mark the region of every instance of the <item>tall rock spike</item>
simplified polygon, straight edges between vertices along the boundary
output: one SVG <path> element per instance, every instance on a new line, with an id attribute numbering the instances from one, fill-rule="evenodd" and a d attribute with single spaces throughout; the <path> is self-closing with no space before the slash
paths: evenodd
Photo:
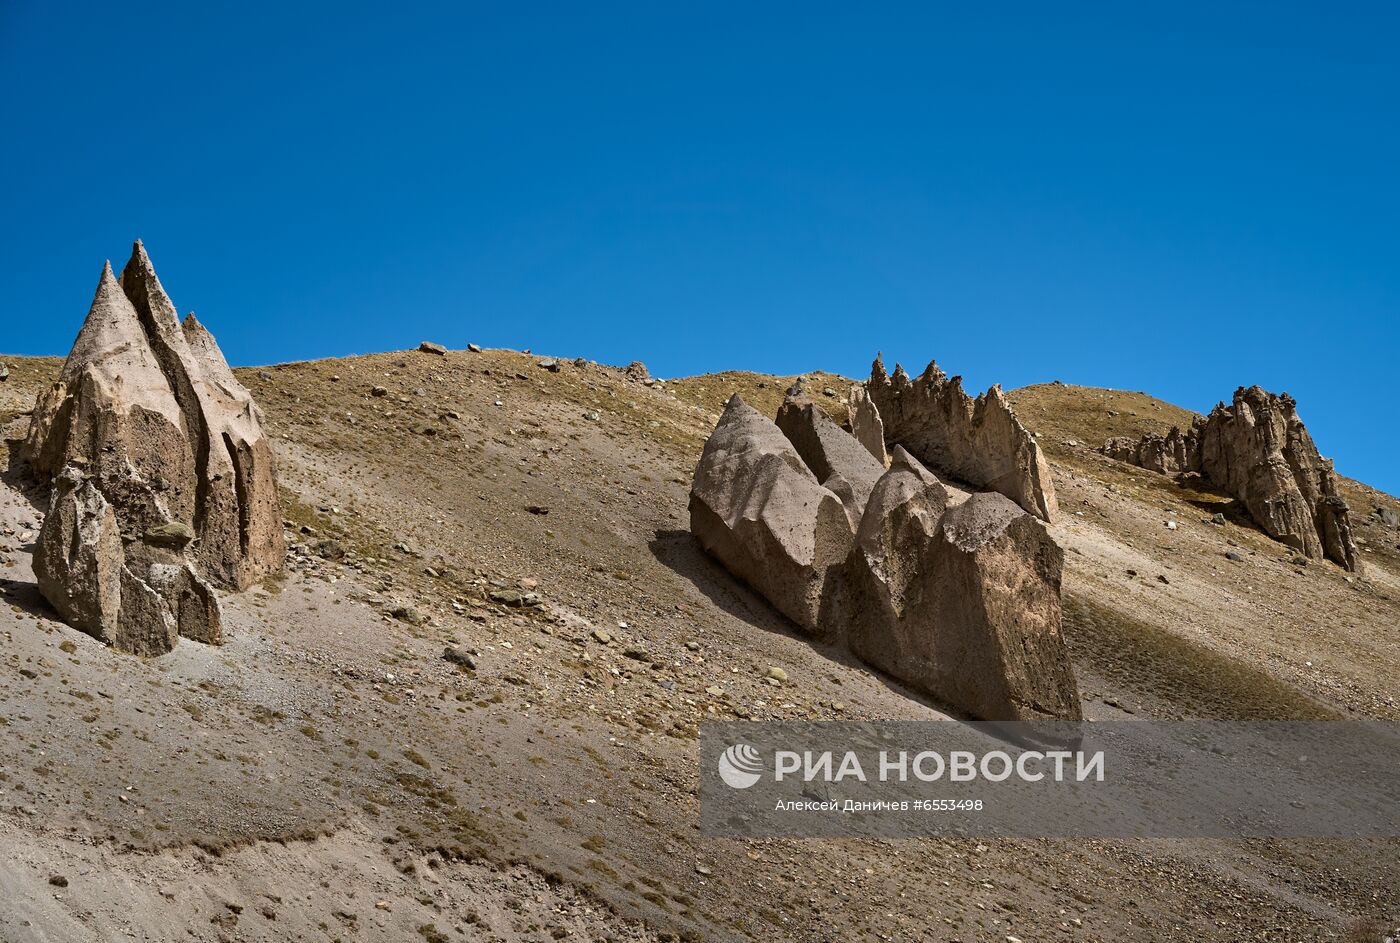
<path id="1" fill-rule="evenodd" d="M 888 375 L 883 360 L 882 352 L 878 352 L 872 364 L 872 368 L 871 373 L 872 379 L 877 379 L 882 382 L 888 380 Z"/>
<path id="2" fill-rule="evenodd" d="M 211 335 L 195 319 L 188 334 L 181 326 L 175 306 L 163 289 L 143 244 L 138 241 L 122 274 L 121 285 L 141 319 L 185 417 L 191 451 L 195 459 L 199 491 L 196 496 L 193 526 L 201 538 L 195 552 L 199 573 L 221 586 L 240 590 L 281 569 L 286 553 L 277 507 L 274 461 L 257 413 L 250 409 L 251 396 L 234 378 Z"/>
<path id="3" fill-rule="evenodd" d="M 238 589 L 281 569 L 285 557 L 272 455 L 256 404 L 230 371 L 212 336 L 191 316 L 183 327 L 139 240 L 119 280 L 105 265 L 90 311 L 57 382 L 38 397 L 24 452 L 38 473 L 59 478 L 35 556 L 41 591 L 70 622 L 124 650 L 150 655 L 168 651 L 178 634 L 210 643 L 221 640 L 219 605 L 209 582 Z"/>
<path id="4" fill-rule="evenodd" d="M 53 476 L 69 462 L 80 461 L 97 471 L 119 457 L 144 475 L 180 478 L 193 472 L 183 460 L 181 444 L 186 440 L 183 415 L 132 305 L 118 285 L 109 263 L 103 268 L 90 310 L 56 383 L 38 396 L 24 451 L 35 472 Z M 192 507 L 192 496 L 175 491 L 165 496 L 177 511 L 183 506 Z"/>

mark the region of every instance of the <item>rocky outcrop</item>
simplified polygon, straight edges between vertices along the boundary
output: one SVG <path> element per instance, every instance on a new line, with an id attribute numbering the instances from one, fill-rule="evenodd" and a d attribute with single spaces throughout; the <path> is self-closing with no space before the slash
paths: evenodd
<path id="1" fill-rule="evenodd" d="M 948 490 L 906 450 L 896 447 L 889 472 L 880 481 L 865 514 L 851 561 L 848 644 L 862 660 L 975 716 L 1000 720 L 1080 719 L 1080 706 L 1073 673 L 1060 631 L 1060 594 L 1063 554 L 1041 522 L 995 491 L 978 493 L 950 507 Z"/>
<path id="2" fill-rule="evenodd" d="M 286 552 L 279 509 L 274 455 L 263 427 L 263 416 L 247 389 L 235 378 L 214 338 L 191 311 L 180 327 L 196 369 L 191 375 L 198 415 L 203 419 L 204 435 L 195 442 L 197 459 L 202 448 L 208 451 L 200 475 L 205 484 L 196 554 L 201 570 L 218 584 L 239 590 L 282 570 Z"/>
<path id="3" fill-rule="evenodd" d="M 691 529 L 705 550 L 717 558 L 728 570 L 767 598 L 779 611 L 812 634 L 822 631 L 822 616 L 853 540 L 853 531 L 840 497 L 821 485 L 777 426 L 734 394 L 729 401 L 699 460 L 690 499 Z"/>
<path id="4" fill-rule="evenodd" d="M 111 641 L 120 616 L 124 554 L 115 514 L 97 486 L 76 466 L 68 466 L 54 483 L 50 504 L 33 556 L 33 568 L 41 591 L 66 622 L 106 641 Z"/>
<path id="5" fill-rule="evenodd" d="M 1195 446 L 1176 426 L 1166 434 L 1146 434 L 1140 440 L 1129 437 L 1116 437 L 1109 440 L 1101 451 L 1116 459 L 1164 474 L 1173 475 L 1189 470 L 1193 465 L 1199 465 L 1198 457 L 1190 451 Z"/>
<path id="6" fill-rule="evenodd" d="M 1197 474 L 1210 484 L 1240 501 L 1261 530 L 1303 555 L 1316 559 L 1329 558 L 1355 572 L 1361 565 L 1351 531 L 1349 509 L 1338 491 L 1332 463 L 1321 456 L 1296 411 L 1296 403 L 1288 394 L 1276 395 L 1255 386 L 1237 389 L 1231 405 L 1218 404 L 1207 417 L 1197 418 L 1186 433 L 1174 427 L 1165 435 L 1149 434 L 1138 440 L 1120 437 L 1110 440 L 1101 450 L 1110 457 L 1169 475 Z"/>
<path id="7" fill-rule="evenodd" d="M 1079 719 L 1079 699 L 1060 628 L 1061 553 L 1041 521 L 998 493 L 979 493 L 959 502 L 937 477 L 905 449 L 897 447 L 888 470 L 798 389 L 790 392 L 775 424 L 733 396 L 698 464 L 691 500 L 691 528 L 704 548 L 811 634 L 846 644 L 859 658 L 917 689 L 973 716 L 991 720 Z"/>
<path id="8" fill-rule="evenodd" d="M 840 497 L 853 529 L 858 526 L 870 493 L 885 470 L 861 444 L 833 422 L 825 412 L 808 398 L 800 380 L 789 391 L 776 417 L 776 424 L 820 483 Z"/>
<path id="9" fill-rule="evenodd" d="M 862 384 L 853 384 L 849 390 L 848 399 L 849 420 L 852 434 L 871 454 L 883 466 L 889 465 L 889 457 L 885 443 L 884 426 L 878 410 Z"/>
<path id="10" fill-rule="evenodd" d="M 1016 418 L 998 385 L 974 399 L 963 392 L 961 377 L 948 378 L 933 361 L 915 381 L 897 364 L 893 378 L 886 374 L 881 356 L 877 356 L 865 388 L 882 421 L 886 445 L 900 444 L 931 469 L 979 489 L 1001 493 L 1032 514 L 1049 522 L 1057 509 L 1052 479 L 1038 444 Z"/>
<path id="11" fill-rule="evenodd" d="M 274 462 L 257 405 L 231 372 L 211 334 L 190 314 L 182 325 L 143 248 L 139 241 L 119 281 L 105 266 L 90 311 L 57 382 L 39 396 L 23 451 L 35 472 L 57 478 L 35 562 L 43 593 L 69 622 L 125 650 L 149 655 L 169 650 L 177 635 L 215 643 L 220 638 L 218 606 L 210 584 L 238 590 L 282 569 L 285 552 L 277 498 Z"/>

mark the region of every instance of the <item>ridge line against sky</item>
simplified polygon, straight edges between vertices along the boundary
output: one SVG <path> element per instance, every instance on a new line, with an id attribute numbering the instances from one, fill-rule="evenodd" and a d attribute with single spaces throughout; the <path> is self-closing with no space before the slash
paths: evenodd
<path id="1" fill-rule="evenodd" d="M 246 4 L 237 16 L 158 1 L 138 15 L 97 3 L 62 7 L 19 0 L 0 8 L 0 77 L 14 90 L 6 122 L 16 145 L 0 150 L 8 297 L 0 350 L 15 354 L 65 354 L 78 330 L 104 257 L 122 258 L 139 235 L 180 311 L 195 309 L 237 365 L 414 347 L 419 340 L 506 347 L 621 364 L 639 358 L 664 377 L 741 368 L 784 375 L 820 368 L 862 379 L 877 349 L 915 374 L 932 358 L 975 390 L 1053 381 L 1139 390 L 1202 413 L 1249 383 L 1292 393 L 1321 450 L 1348 476 L 1400 492 L 1400 448 L 1389 434 L 1400 332 L 1400 65 L 1392 51 L 1400 9 L 1364 4 L 1345 19 L 1305 5 L 1182 5 L 1163 12 L 1093 3 L 1065 11 L 1018 3 L 987 12 L 948 5 L 895 5 L 873 12 L 823 4 L 665 8 L 643 5 L 383 9 L 369 4 Z"/>

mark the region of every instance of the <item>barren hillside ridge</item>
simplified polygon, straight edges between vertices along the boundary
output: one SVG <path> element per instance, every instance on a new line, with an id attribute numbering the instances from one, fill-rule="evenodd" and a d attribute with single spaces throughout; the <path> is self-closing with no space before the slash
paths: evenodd
<path id="1" fill-rule="evenodd" d="M 697 830 L 697 727 L 707 719 L 940 719 L 967 715 L 805 630 L 710 556 L 691 532 L 689 500 L 697 464 L 732 395 L 772 425 L 795 378 L 738 372 L 669 380 L 568 356 L 465 348 L 468 338 L 439 338 L 419 349 L 230 371 L 258 408 L 279 486 L 277 539 L 287 542 L 286 573 L 219 582 L 223 645 L 186 640 L 159 657 L 133 657 L 68 626 L 39 592 L 32 566 L 59 468 L 35 469 L 24 447 L 37 397 L 62 379 L 62 360 L 1 356 L 0 566 L 5 604 L 0 610 L 0 940 L 1011 940 L 1372 940 L 1400 911 L 1400 869 L 1395 842 L 906 840 L 899 842 L 704 839 Z M 1059 508 L 1042 527 L 1063 553 L 1061 633 L 1085 718 L 1400 718 L 1400 500 L 1337 475 L 1361 565 L 1358 572 L 1296 552 L 1263 532 L 1240 500 L 1097 452 L 1108 439 L 1188 428 L 1195 415 L 1142 394 L 1054 383 L 1007 391 L 1003 398 L 1041 457 Z M 804 392 L 840 427 L 865 408 L 846 377 L 808 373 Z M 187 412 L 178 394 L 151 407 L 176 425 Z M 842 526 L 850 522 L 840 495 L 827 488 Z"/>

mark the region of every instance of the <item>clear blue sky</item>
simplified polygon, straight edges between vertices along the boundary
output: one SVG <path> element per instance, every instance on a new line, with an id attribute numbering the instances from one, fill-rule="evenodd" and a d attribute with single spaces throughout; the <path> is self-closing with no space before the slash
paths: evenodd
<path id="1" fill-rule="evenodd" d="M 641 358 L 663 377 L 737 367 L 785 373 L 821 368 L 863 376 L 876 349 L 918 371 L 932 357 L 977 388 L 1052 380 L 1136 389 L 1200 410 L 1247 382 L 1293 393 L 1322 450 L 1346 473 L 1400 492 L 1394 396 L 1400 322 L 1400 10 L 1392 4 L 908 4 L 458 4 L 237 4 L 77 4 L 0 1 L 0 87 L 7 89 L 0 134 L 0 246 L 5 282 L 0 351 L 64 354 L 84 316 L 104 258 L 122 261 L 139 234 L 179 307 L 197 309 L 234 363 L 249 364 L 466 341 L 623 363 Z"/>

